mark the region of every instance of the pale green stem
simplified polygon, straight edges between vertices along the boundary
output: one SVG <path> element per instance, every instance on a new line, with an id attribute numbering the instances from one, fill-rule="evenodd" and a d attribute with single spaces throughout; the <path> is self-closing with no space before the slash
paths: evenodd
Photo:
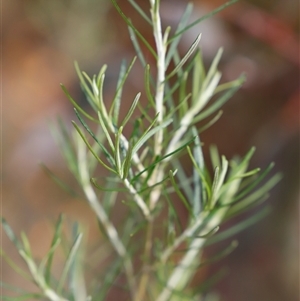
<path id="1" fill-rule="evenodd" d="M 195 261 L 199 255 L 200 250 L 204 245 L 207 239 L 208 238 L 194 238 L 192 242 L 189 247 L 189 249 L 178 264 L 172 273 L 167 282 L 164 289 L 156 300 L 157 301 L 165 301 L 169 300 L 175 290 L 178 291 L 184 289 L 188 282 L 191 277 L 191 274 L 195 272 L 193 266 Z M 207 233 L 214 230 L 220 223 L 223 219 L 225 214 L 228 209 L 226 208 L 221 208 L 209 221 L 201 233 Z M 200 218 L 199 223 L 204 222 Z M 165 254 L 165 258 L 166 257 L 171 254 Z"/>
<path id="2" fill-rule="evenodd" d="M 123 179 L 123 182 L 125 186 L 131 194 L 133 196 L 134 200 L 138 206 L 139 206 L 143 213 L 146 219 L 149 220 L 151 215 L 148 207 L 144 201 L 140 196 L 136 190 L 130 183 L 128 180 L 129 179 Z"/>
<path id="3" fill-rule="evenodd" d="M 199 95 L 199 98 L 195 103 L 187 112 L 181 120 L 179 128 L 176 131 L 171 141 L 170 142 L 166 151 L 166 154 L 170 153 L 176 150 L 176 149 L 179 145 L 178 144 L 185 133 L 193 122 L 194 118 L 203 108 L 208 102 L 213 95 L 216 88 L 219 82 L 221 77 L 221 73 L 217 72 L 216 72 L 213 77 L 211 81 Z M 170 160 L 172 156 L 171 156 L 167 158 L 168 162 Z"/>
<path id="4" fill-rule="evenodd" d="M 166 43 L 167 35 L 163 38 L 159 9 L 159 5 L 157 0 L 150 0 L 151 12 L 151 16 L 153 24 L 153 33 L 155 41 L 157 54 L 157 77 L 155 101 L 156 105 L 156 113 L 159 113 L 158 118 L 158 122 L 159 124 L 163 121 L 164 115 L 163 98 L 164 100 L 165 65 L 166 47 Z M 158 131 L 155 138 L 155 145 L 154 150 L 156 155 L 161 153 L 163 138 L 163 129 Z"/>
<path id="5" fill-rule="evenodd" d="M 156 114 L 158 114 L 158 124 L 163 123 L 164 113 L 164 108 L 163 104 L 165 84 L 165 60 L 168 30 L 163 38 L 159 8 L 159 0 L 150 0 L 151 16 L 153 27 L 153 33 L 156 45 L 157 57 L 157 67 L 156 90 L 155 96 Z M 145 268 L 151 259 L 152 242 L 153 238 L 153 219 L 150 219 L 147 227 L 147 231 L 144 254 Z M 143 271 L 140 280 L 138 292 L 138 297 L 141 301 L 145 299 L 146 288 L 149 281 L 149 271 Z M 156 133 L 154 139 L 154 152 L 155 156 L 160 155 L 162 151 L 162 147 L 164 136 L 164 130 L 162 129 Z M 151 186 L 163 179 L 163 170 L 158 163 L 149 181 L 149 186 Z M 150 202 L 149 207 L 151 211 L 155 208 L 155 206 L 161 195 L 161 188 L 155 187 L 150 194 Z"/>
<path id="6" fill-rule="evenodd" d="M 117 253 L 123 260 L 124 268 L 125 272 L 128 282 L 132 299 L 133 301 L 136 291 L 136 285 L 134 277 L 134 272 L 133 268 L 132 263 L 121 240 L 118 235 L 117 231 L 113 224 L 110 221 L 104 209 L 99 201 L 97 196 L 92 186 L 90 181 L 90 177 L 88 169 L 86 151 L 85 145 L 80 136 L 78 134 L 78 165 L 81 184 L 87 200 L 89 204 L 94 211 L 99 221 L 104 228 L 111 244 Z"/>
<path id="7" fill-rule="evenodd" d="M 194 273 L 193 265 L 199 255 L 200 250 L 202 249 L 208 237 L 195 237 L 189 247 L 189 249 L 175 268 L 168 280 L 165 287 L 159 296 L 155 301 L 165 301 L 169 300 L 174 290 L 179 291 L 185 288 L 188 282 L 191 278 L 191 274 Z M 179 245 L 188 238 L 195 235 L 195 232 L 203 222 L 209 213 L 205 215 L 200 215 L 192 226 L 182 233 L 183 234 L 176 239 L 173 245 L 164 252 L 161 257 L 162 263 L 165 263 L 167 260 Z M 221 224 L 228 209 L 228 207 L 222 207 L 213 214 L 199 235 L 200 236 L 211 232 Z M 232 182 L 231 186 L 224 194 L 221 198 L 227 199 L 231 199 L 237 192 L 241 182 L 241 177 Z M 246 166 L 239 171 L 238 175 L 243 174 L 247 168 Z"/>
<path id="8" fill-rule="evenodd" d="M 135 189 L 130 183 L 127 179 L 123 179 L 121 174 L 120 178 L 123 182 L 125 186 L 132 195 L 136 203 L 139 207 L 143 213 L 146 219 L 149 220 L 150 216 L 150 211 L 148 207 L 144 201 L 139 195 Z M 105 118 L 111 132 L 115 134 L 115 129 L 113 125 L 106 112 L 106 111 L 105 107 L 103 111 L 104 118 Z M 140 160 L 137 154 L 134 154 L 132 159 L 136 164 L 137 167 L 139 171 L 141 171 L 145 169 Z M 129 143 L 125 136 L 121 133 L 119 137 L 119 138 L 122 142 L 122 144 L 127 151 L 129 147 Z M 116 152 L 118 151 L 117 149 Z"/>
<path id="9" fill-rule="evenodd" d="M 34 280 L 37 285 L 42 291 L 44 295 L 48 300 L 53 301 L 68 301 L 70 300 L 66 299 L 59 295 L 52 289 L 47 285 L 43 276 L 44 275 L 40 275 L 40 274 L 37 267 L 35 263 L 32 259 L 27 256 L 23 250 L 18 251 L 27 264 L 27 265 Z"/>
<path id="10" fill-rule="evenodd" d="M 157 77 L 155 101 L 156 107 L 156 113 L 158 113 L 158 121 L 159 125 L 163 120 L 164 116 L 164 107 L 163 103 L 165 86 L 165 78 L 166 74 L 165 65 L 166 54 L 168 33 L 169 33 L 169 29 L 166 30 L 164 36 L 162 32 L 161 19 L 159 9 L 159 0 L 150 0 L 151 14 L 152 21 L 153 25 L 153 34 L 155 41 L 156 45 L 157 57 Z M 155 155 L 161 155 L 164 136 L 164 130 L 162 129 L 155 134 L 154 151 Z M 150 186 L 162 180 L 164 175 L 162 165 L 158 164 L 153 173 L 149 181 Z M 157 187 L 152 192 L 150 198 L 150 210 L 154 209 L 156 204 L 160 197 L 161 193 L 161 188 Z"/>

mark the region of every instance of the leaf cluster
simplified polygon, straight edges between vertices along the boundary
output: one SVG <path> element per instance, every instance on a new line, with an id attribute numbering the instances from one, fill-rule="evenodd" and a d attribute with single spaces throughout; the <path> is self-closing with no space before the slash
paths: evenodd
<path id="1" fill-rule="evenodd" d="M 103 65 L 98 74 L 91 76 L 82 71 L 75 62 L 75 68 L 83 91 L 89 105 L 89 109 L 82 108 L 62 84 L 62 89 L 73 106 L 78 120 L 72 121 L 73 129 L 71 134 L 62 122 L 53 130 L 68 168 L 78 182 L 76 192 L 55 176 L 48 168 L 43 167 L 51 177 L 69 192 L 81 195 L 93 210 L 98 221 L 100 232 L 114 251 L 115 257 L 108 263 L 107 272 L 103 279 L 97 279 L 96 284 L 85 287 L 78 252 L 82 234 L 76 233 L 60 279 L 52 286 L 51 265 L 53 254 L 61 240 L 61 217 L 56 225 L 54 238 L 48 253 L 39 265 L 33 260 L 27 238 L 23 233 L 21 244 L 3 219 L 2 224 L 9 238 L 13 241 L 29 268 L 31 278 L 42 292 L 35 296 L 23 294 L 23 299 L 45 297 L 51 300 L 105 300 L 109 292 L 116 287 L 123 287 L 125 296 L 132 300 L 155 300 L 160 301 L 175 300 L 198 300 L 205 289 L 206 283 L 194 290 L 190 284 L 199 268 L 205 264 L 201 256 L 205 247 L 231 237 L 265 216 L 268 211 L 267 207 L 225 231 L 219 231 L 224 222 L 260 204 L 267 198 L 269 190 L 281 179 L 279 174 L 265 180 L 272 168 L 273 163 L 262 171 L 258 168 L 248 170 L 254 151 L 254 147 L 243 157 L 229 160 L 218 153 L 217 147 L 210 146 L 210 164 L 204 159 L 203 146 L 199 134 L 214 124 L 222 115 L 221 107 L 240 87 L 244 81 L 244 76 L 227 83 L 221 82 L 221 72 L 217 69 L 223 52 L 221 47 L 207 71 L 204 65 L 199 45 L 201 38 L 200 32 L 184 55 L 179 54 L 178 47 L 182 35 L 191 27 L 236 1 L 230 1 L 220 8 L 190 24 L 188 21 L 193 9 L 190 3 L 173 31 L 170 27 L 162 28 L 158 0 L 150 0 L 150 13 L 143 11 L 135 0 L 128 0 L 152 30 L 156 48 L 152 46 L 122 11 L 117 1 L 110 0 L 125 21 L 137 55 L 128 63 L 122 61 L 113 99 L 106 99 L 103 91 L 107 66 Z M 126 91 L 125 86 L 133 67 L 138 62 L 144 67 L 144 93 L 137 92 L 127 110 L 125 105 Z M 214 261 L 228 254 L 238 245 L 233 240 L 227 248 L 210 260 Z M 121 224 L 112 223 L 112 214 L 118 210 L 124 212 Z M 150 66 L 145 60 L 144 47 L 148 50 L 156 61 L 156 66 Z M 184 219 L 178 208 L 185 208 Z M 191 172 L 187 174 L 185 166 L 191 166 Z M 75 297 L 80 293 L 82 298 Z"/>

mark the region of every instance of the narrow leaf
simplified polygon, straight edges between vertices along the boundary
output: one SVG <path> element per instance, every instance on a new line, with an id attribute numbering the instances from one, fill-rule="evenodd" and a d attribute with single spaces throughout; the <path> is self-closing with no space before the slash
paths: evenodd
<path id="1" fill-rule="evenodd" d="M 76 238 L 70 251 L 65 263 L 64 268 L 57 287 L 57 292 L 60 294 L 65 283 L 67 276 L 72 265 L 78 252 L 79 248 L 82 238 L 82 233 L 79 233 Z"/>
<path id="2" fill-rule="evenodd" d="M 136 175 L 130 182 L 133 183 L 139 178 L 142 174 L 150 169 L 154 168 L 158 163 L 174 155 L 184 149 L 193 141 L 194 141 L 194 137 L 188 141 L 181 146 L 176 149 L 176 150 L 156 159 L 153 163 L 149 164 L 148 167 L 143 170 Z"/>
<path id="3" fill-rule="evenodd" d="M 143 67 L 147 66 L 146 65 L 146 61 L 142 50 L 139 44 L 138 40 L 134 31 L 130 26 L 128 26 L 129 34 L 131 40 L 136 53 Z"/>
<path id="4" fill-rule="evenodd" d="M 24 249 L 21 243 L 18 239 L 14 233 L 12 229 L 3 217 L 1 217 L 1 221 L 3 228 L 5 232 L 8 237 L 18 250 Z"/>
<path id="5" fill-rule="evenodd" d="M 235 93 L 240 87 L 244 81 L 244 77 L 241 77 L 236 80 L 237 81 L 232 82 L 232 87 L 216 100 L 206 109 L 202 111 L 199 115 L 195 117 L 194 122 L 199 122 L 207 117 L 212 114 L 224 105 Z M 218 88 L 217 86 L 216 91 Z"/>
<path id="6" fill-rule="evenodd" d="M 192 3 L 188 3 L 188 4 L 185 11 L 182 16 L 178 24 L 175 34 L 179 32 L 185 27 L 191 14 L 193 9 L 193 5 Z M 177 50 L 178 45 L 180 41 L 181 35 L 179 35 L 175 38 L 173 38 L 172 42 L 169 47 L 168 52 L 165 59 L 166 63 L 166 69 L 169 65 L 169 64 L 171 61 L 175 51 Z"/>
<path id="7" fill-rule="evenodd" d="M 176 182 L 174 178 L 174 176 L 173 171 L 169 171 L 169 177 L 174 188 L 177 194 L 186 208 L 190 214 L 190 216 L 194 216 L 192 209 L 189 203 L 186 199 L 185 197 L 180 190 L 177 183 Z"/>
<path id="8" fill-rule="evenodd" d="M 226 230 L 221 232 L 213 237 L 209 238 L 205 245 L 207 246 L 221 241 L 229 238 L 235 235 L 249 227 L 257 223 L 257 222 L 265 217 L 270 213 L 270 209 L 269 207 L 265 207 L 258 212 L 253 215 L 245 220 L 239 222 L 235 225 Z"/>
<path id="9" fill-rule="evenodd" d="M 200 33 L 190 47 L 186 54 L 181 60 L 172 72 L 168 75 L 166 80 L 167 80 L 173 76 L 178 72 L 190 57 L 198 46 L 199 43 L 201 38 L 201 34 Z"/>
<path id="10" fill-rule="evenodd" d="M 148 63 L 145 67 L 145 85 L 146 95 L 148 99 L 148 100 L 153 108 L 155 108 L 155 103 L 153 95 L 151 91 L 150 84 L 150 77 L 151 79 L 150 72 L 150 66 Z"/>
<path id="11" fill-rule="evenodd" d="M 61 214 L 60 214 L 57 222 L 56 222 L 54 235 L 51 243 L 51 247 L 50 250 L 47 255 L 48 259 L 46 268 L 45 273 L 45 280 L 48 285 L 50 283 L 51 275 L 51 268 L 53 260 L 55 246 L 57 245 L 60 239 L 62 226 L 63 219 L 63 215 Z"/>
<path id="12" fill-rule="evenodd" d="M 0 255 L 14 271 L 22 277 L 27 280 L 32 281 L 33 281 L 32 276 L 30 275 L 26 272 L 21 269 L 18 264 L 14 263 L 16 262 L 10 258 L 4 251 L 0 246 Z"/>
<path id="13" fill-rule="evenodd" d="M 195 167 L 199 177 L 200 177 L 202 183 L 205 188 L 206 195 L 205 193 L 204 195 L 204 191 L 202 190 L 203 191 L 204 199 L 203 198 L 204 202 L 203 203 L 205 204 L 207 199 L 210 199 L 211 197 L 211 188 L 208 180 L 206 176 L 205 175 L 204 170 L 200 168 L 200 167 L 197 163 L 193 155 L 189 146 L 187 146 L 187 150 L 190 157 L 194 166 Z"/>
<path id="14" fill-rule="evenodd" d="M 149 140 L 149 138 L 159 131 L 167 127 L 172 121 L 172 119 L 170 119 L 163 122 L 158 126 L 154 128 L 149 131 L 139 139 L 135 145 L 134 145 L 132 153 L 135 154 L 137 153 L 140 148 L 144 145 L 147 140 Z"/>
<path id="15" fill-rule="evenodd" d="M 70 137 L 70 135 L 61 119 L 58 119 L 58 129 L 57 126 L 53 126 L 50 128 L 56 142 L 58 144 L 61 151 L 62 155 L 67 163 L 68 168 L 73 175 L 77 178 L 78 178 L 78 171 L 77 160 L 74 147 Z"/>
<path id="16" fill-rule="evenodd" d="M 74 109 L 76 114 L 76 115 L 81 123 L 91 136 L 98 144 L 101 148 L 103 151 L 105 155 L 110 161 L 112 164 L 113 160 L 112 157 L 110 154 L 101 142 L 100 142 L 92 131 L 81 117 L 77 111 L 78 110 Z M 114 151 L 114 146 L 112 141 L 106 129 L 105 131 L 104 128 L 107 129 L 101 121 L 102 128 L 104 131 L 106 135 L 108 141 L 113 151 Z M 99 116 L 99 120 L 102 121 L 102 120 Z M 101 113 L 99 112 L 98 112 L 99 114 Z M 108 138 L 109 136 L 109 140 Z"/>
<path id="17" fill-rule="evenodd" d="M 238 194 L 233 200 L 234 203 L 242 198 L 254 189 L 263 179 L 267 176 L 274 166 L 274 163 L 271 163 L 255 180 L 248 185 L 242 190 L 238 193 Z"/>
<path id="18" fill-rule="evenodd" d="M 118 12 L 124 20 L 128 26 L 130 26 L 136 34 L 141 40 L 154 57 L 156 59 L 157 59 L 157 55 L 156 53 L 149 43 L 143 36 L 136 28 L 132 23 L 130 19 L 128 19 L 119 6 L 116 0 L 111 0 L 111 1 L 115 7 Z"/>
<path id="19" fill-rule="evenodd" d="M 240 0 L 231 0 L 220 6 L 214 10 L 202 17 L 196 20 L 178 32 L 174 34 L 174 36 L 168 41 L 170 42 L 174 40 L 177 37 L 181 35 L 189 29 L 193 27 L 204 20 L 209 18 L 223 10 L 229 6 L 239 1 Z"/>
<path id="20" fill-rule="evenodd" d="M 66 183 L 53 173 L 47 166 L 42 163 L 40 163 L 40 165 L 44 172 L 57 184 L 65 191 L 73 197 L 77 197 L 78 195 L 73 188 Z"/>
<path id="21" fill-rule="evenodd" d="M 134 99 L 124 119 L 121 124 L 121 127 L 124 127 L 130 119 L 135 110 L 141 95 L 141 93 L 138 93 Z"/>
<path id="22" fill-rule="evenodd" d="M 229 209 L 228 214 L 229 215 L 234 215 L 251 205 L 253 203 L 265 196 L 282 178 L 282 174 L 276 174 L 261 187 L 243 199 L 238 202 Z"/>
<path id="23" fill-rule="evenodd" d="M 125 61 L 122 65 L 116 91 L 115 95 L 113 99 L 112 104 L 109 115 L 111 116 L 112 114 L 112 110 L 115 106 L 114 118 L 115 116 L 116 120 L 114 120 L 115 124 L 117 125 L 117 117 L 119 113 L 120 104 L 122 93 L 123 87 L 133 66 L 136 60 L 136 55 L 132 60 L 127 69 L 126 72 L 123 70 L 125 66 Z"/>
<path id="24" fill-rule="evenodd" d="M 75 60 L 75 69 L 80 81 L 81 87 L 90 105 L 93 109 L 95 111 L 97 111 L 97 108 L 95 104 L 96 102 L 95 96 L 86 82 L 85 78 L 88 78 L 90 82 L 90 80 L 86 73 L 82 72 L 79 67 L 78 63 Z M 104 69 L 106 69 L 106 66 L 103 66 Z"/>
<path id="25" fill-rule="evenodd" d="M 85 116 L 92 121 L 96 122 L 97 124 L 98 122 L 98 120 L 94 118 L 89 114 L 82 109 L 71 96 L 63 84 L 61 84 L 61 87 L 64 92 L 68 98 L 75 108 Z"/>
<path id="26" fill-rule="evenodd" d="M 114 173 L 116 173 L 116 171 L 104 163 L 94 151 L 92 147 L 89 143 L 80 129 L 77 124 L 73 121 L 72 122 L 73 126 L 74 126 L 78 133 L 81 137 L 84 142 L 87 146 L 88 148 L 100 164 L 104 166 L 107 169 Z M 107 151 L 103 145 L 100 145 L 103 150 Z M 109 159 L 110 163 L 113 164 L 113 158 Z"/>
<path id="27" fill-rule="evenodd" d="M 122 134 L 123 127 L 121 126 L 118 131 L 116 135 L 115 144 L 115 152 L 114 156 L 116 168 L 116 170 L 121 178 L 123 178 L 123 170 L 121 168 L 122 165 L 120 151 L 120 137 Z"/>
<path id="28" fill-rule="evenodd" d="M 128 0 L 130 3 L 136 10 L 147 22 L 149 24 L 152 26 L 152 22 L 151 20 L 145 13 L 137 3 L 133 0 Z"/>

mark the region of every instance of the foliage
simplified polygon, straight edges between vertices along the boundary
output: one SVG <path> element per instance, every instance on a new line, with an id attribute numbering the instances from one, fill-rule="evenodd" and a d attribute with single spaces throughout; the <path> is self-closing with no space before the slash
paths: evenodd
<path id="1" fill-rule="evenodd" d="M 78 188 L 95 214 L 103 237 L 99 245 L 108 243 L 114 251 L 114 258 L 108 262 L 104 258 L 102 263 L 106 268 L 106 273 L 89 284 L 85 280 L 85 269 L 80 250 L 83 235 L 75 225 L 74 233 L 60 278 L 56 279 L 52 273 L 53 256 L 63 240 L 62 231 L 62 216 L 58 219 L 50 249 L 44 258 L 38 263 L 33 257 L 27 237 L 23 232 L 20 241 L 3 218 L 2 225 L 7 235 L 15 245 L 28 267 L 29 274 L 15 267 L 3 250 L 2 254 L 16 271 L 35 283 L 40 293 L 21 292 L 15 287 L 19 297 L 2 297 L 6 300 L 46 299 L 51 300 L 105 300 L 110 292 L 117 286 L 122 286 L 126 300 L 155 300 L 159 301 L 174 300 L 204 300 L 201 289 L 195 289 L 190 284 L 200 267 L 204 264 L 202 254 L 205 247 L 230 237 L 265 216 L 267 208 L 261 209 L 249 218 L 224 231 L 218 231 L 223 222 L 263 202 L 268 195 L 268 191 L 279 181 L 280 176 L 276 175 L 263 182 L 272 168 L 272 163 L 263 171 L 258 168 L 249 170 L 249 163 L 254 153 L 254 147 L 244 157 L 229 159 L 219 154 L 215 146 L 210 147 L 211 166 L 204 159 L 199 133 L 211 126 L 222 114 L 221 107 L 237 91 L 244 81 L 243 75 L 232 82 L 220 83 L 221 77 L 218 65 L 222 55 L 222 48 L 218 52 L 208 70 L 205 70 L 199 46 L 201 35 L 197 36 L 185 55 L 180 57 L 177 47 L 183 34 L 191 27 L 236 1 L 231 1 L 204 17 L 189 25 L 188 20 L 192 11 L 192 4 L 188 5 L 175 31 L 168 27 L 162 30 L 159 0 L 150 0 L 150 14 L 142 10 L 134 0 L 128 0 L 152 28 L 155 47 L 146 39 L 123 12 L 115 0 L 111 1 L 127 25 L 137 54 L 128 65 L 124 60 L 121 66 L 114 97 L 111 101 L 104 99 L 103 90 L 107 65 L 102 66 L 98 74 L 90 77 L 75 64 L 81 87 L 91 108 L 87 111 L 77 103 L 62 84 L 62 89 L 74 107 L 78 122 L 72 121 L 74 129 L 70 134 L 61 121 L 54 131 L 67 166 L 78 182 Z M 128 77 L 138 59 L 144 70 L 145 93 L 137 92 L 123 118 L 121 113 L 126 110 L 123 91 Z M 112 223 L 112 214 L 116 209 L 124 212 L 122 224 Z M 147 49 L 156 61 L 156 66 L 150 66 L 146 61 L 143 49 Z M 238 245 L 234 240 L 218 257 L 225 256 Z M 63 187 L 70 189 L 45 167 L 46 171 Z M 187 174 L 184 167 L 189 159 L 192 173 Z M 101 182 L 100 172 L 104 170 L 107 177 Z M 121 196 L 123 200 L 122 204 L 115 203 Z M 183 206 L 185 218 L 180 213 Z"/>

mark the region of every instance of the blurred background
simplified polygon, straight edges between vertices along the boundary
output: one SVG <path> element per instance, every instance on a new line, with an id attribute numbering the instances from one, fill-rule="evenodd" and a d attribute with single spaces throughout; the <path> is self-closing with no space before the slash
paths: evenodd
<path id="1" fill-rule="evenodd" d="M 214 143 L 218 145 L 220 152 L 229 158 L 236 154 L 243 154 L 254 144 L 257 148 L 252 166 L 266 167 L 269 162 L 276 161 L 276 170 L 283 173 L 284 178 L 272 192 L 268 202 L 272 207 L 272 213 L 261 222 L 237 236 L 239 247 L 218 265 L 228 267 L 228 275 L 214 287 L 224 301 L 266 301 L 299 300 L 299 69 L 299 2 L 295 0 L 242 0 L 221 13 L 202 23 L 184 35 L 180 48 L 183 53 L 194 40 L 197 33 L 202 32 L 201 46 L 205 62 L 208 66 L 221 45 L 225 48 L 220 67 L 225 81 L 232 80 L 244 72 L 248 79 L 242 88 L 224 108 L 224 113 L 220 121 L 202 135 L 202 140 L 207 145 Z M 108 100 L 115 86 L 122 57 L 131 60 L 134 54 L 126 26 L 107 0 L 10 0 L 2 2 L 2 47 L 3 51 L 2 72 L 2 120 L 2 214 L 18 234 L 22 229 L 28 234 L 36 256 L 40 257 L 46 252 L 50 242 L 51 224 L 61 212 L 66 212 L 69 220 L 79 220 L 88 227 L 90 240 L 96 233 L 96 221 L 91 218 L 91 212 L 85 203 L 69 196 L 45 175 L 38 163 L 43 162 L 53 171 L 73 184 L 48 127 L 60 116 L 68 125 L 74 117 L 72 108 L 58 84 L 63 83 L 75 98 L 83 101 L 73 64 L 75 60 L 79 62 L 80 68 L 90 74 L 97 73 L 103 64 L 108 64 L 105 91 Z M 175 27 L 187 3 L 183 0 L 162 0 L 163 24 Z M 193 21 L 225 2 L 217 0 L 194 0 Z M 128 2 L 124 0 L 118 2 L 145 36 L 151 37 L 151 33 Z M 27 284 L 18 278 L 3 261 L 1 280 L 29 288 Z M 129 95 L 135 94 L 144 85 L 139 75 L 133 75 L 128 84 Z M 1 246 L 16 258 L 16 253 L 4 234 Z M 147 9 L 148 1 L 135 1 Z"/>

